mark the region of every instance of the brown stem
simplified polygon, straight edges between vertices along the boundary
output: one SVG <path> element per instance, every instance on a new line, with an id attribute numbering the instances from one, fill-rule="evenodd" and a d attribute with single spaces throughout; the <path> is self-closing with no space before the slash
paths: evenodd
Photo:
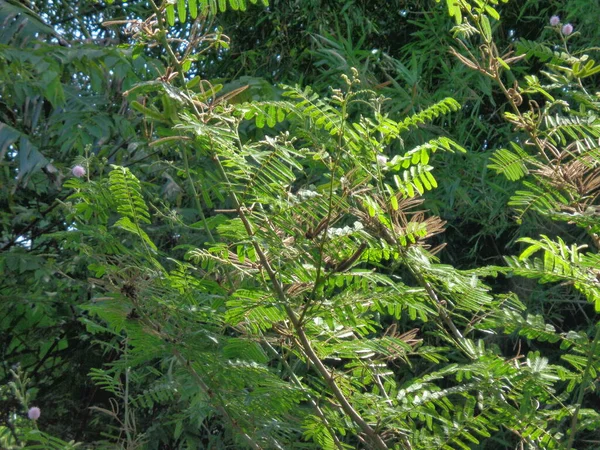
<path id="1" fill-rule="evenodd" d="M 361 416 L 350 403 L 335 381 L 334 377 L 325 366 L 312 347 L 310 340 L 306 334 L 302 323 L 299 319 L 295 312 L 289 305 L 284 289 L 264 252 L 256 240 L 252 239 L 254 248 L 257 255 L 268 276 L 274 290 L 279 300 L 284 306 L 286 313 L 295 329 L 300 343 L 304 352 L 329 387 L 340 404 L 342 409 L 358 426 L 367 437 L 375 448 L 382 450 L 387 450 L 388 447 L 379 435 Z M 231 197 L 240 218 L 249 237 L 254 237 L 254 231 L 246 216 L 243 208 L 234 192 L 231 192 Z M 220 172 L 226 181 L 228 178 L 222 166 L 218 157 L 214 157 Z"/>
<path id="2" fill-rule="evenodd" d="M 298 378 L 289 364 L 282 355 L 281 356 L 265 338 L 264 340 L 266 345 L 277 359 L 282 363 L 288 372 L 292 380 L 307 396 L 309 401 L 315 410 L 315 412 L 319 418 L 323 421 L 323 423 L 328 430 L 336 446 L 339 450 L 343 450 L 343 447 L 333 428 L 331 426 L 327 418 L 318 404 L 312 397 L 309 391 L 304 386 Z"/>

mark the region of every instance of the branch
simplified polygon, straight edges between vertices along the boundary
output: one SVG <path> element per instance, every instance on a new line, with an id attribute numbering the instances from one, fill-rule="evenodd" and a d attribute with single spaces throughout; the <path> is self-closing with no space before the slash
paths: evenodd
<path id="1" fill-rule="evenodd" d="M 343 450 L 343 447 L 331 425 L 318 404 L 312 397 L 309 391 L 304 386 L 298 378 L 289 364 L 273 347 L 263 335 L 265 344 L 277 359 L 281 362 L 288 372 L 292 380 L 307 396 L 310 403 L 313 407 L 317 415 L 323 422 L 325 426 L 331 435 L 336 446 L 339 450 Z"/>
<path id="2" fill-rule="evenodd" d="M 19 234 L 12 239 L 7 242 L 0 248 L 0 252 L 4 252 L 16 244 L 19 238 L 24 236 L 42 220 L 49 213 L 55 208 L 59 205 L 64 198 L 57 199 L 49 206 L 44 210 L 39 212 L 40 216 L 36 218 L 28 225 L 24 229 L 19 232 Z M 49 227 L 42 230 L 42 232 L 30 237 L 31 240 L 47 231 L 53 227 Z M 54 226 L 54 224 L 51 225 Z"/>
<path id="3" fill-rule="evenodd" d="M 325 366 L 312 347 L 310 341 L 305 332 L 302 323 L 297 316 L 295 312 L 290 306 L 282 285 L 278 279 L 276 273 L 272 268 L 268 259 L 260 246 L 256 240 L 252 238 L 252 243 L 257 254 L 271 282 L 273 288 L 279 300 L 284 306 L 286 313 L 294 327 L 304 351 L 308 358 L 315 367 L 331 390 L 341 406 L 343 411 L 357 424 L 362 431 L 369 439 L 375 448 L 382 450 L 388 450 L 388 447 L 379 435 L 359 414 L 350 403 L 335 381 L 334 377 Z M 243 208 L 234 192 L 231 192 L 231 197 L 238 214 L 249 237 L 254 238 L 254 231 L 244 212 Z M 228 178 L 217 156 L 214 157 L 221 174 L 228 183 Z"/>

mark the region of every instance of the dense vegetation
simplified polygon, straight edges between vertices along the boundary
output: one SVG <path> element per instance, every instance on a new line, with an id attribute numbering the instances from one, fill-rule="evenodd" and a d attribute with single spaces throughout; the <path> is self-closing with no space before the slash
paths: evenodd
<path id="1" fill-rule="evenodd" d="M 0 0 L 0 357 L 0 449 L 89 449 L 600 449 L 600 127 L 599 1 L 397 0 L 119 0 L 36 1 Z"/>

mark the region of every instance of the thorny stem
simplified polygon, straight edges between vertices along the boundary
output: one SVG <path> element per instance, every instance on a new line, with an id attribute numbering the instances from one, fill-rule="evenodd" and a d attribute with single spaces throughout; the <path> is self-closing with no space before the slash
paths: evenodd
<path id="1" fill-rule="evenodd" d="M 281 283 L 261 247 L 254 238 L 254 231 L 245 213 L 245 209 L 238 199 L 236 195 L 232 190 L 231 198 L 248 236 L 252 238 L 252 244 L 279 300 L 283 305 L 287 315 L 295 329 L 303 351 L 325 381 L 340 404 L 342 409 L 359 427 L 368 438 L 374 447 L 381 450 L 387 450 L 388 447 L 381 437 L 361 416 L 350 403 L 335 381 L 334 377 L 323 363 L 312 347 L 310 340 L 306 334 L 303 324 L 289 303 Z M 218 157 L 214 156 L 218 168 L 225 181 L 229 184 L 227 175 Z"/>

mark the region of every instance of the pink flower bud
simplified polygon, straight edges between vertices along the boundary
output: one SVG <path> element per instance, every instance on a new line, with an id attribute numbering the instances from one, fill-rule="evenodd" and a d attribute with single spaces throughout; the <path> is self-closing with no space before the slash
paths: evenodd
<path id="1" fill-rule="evenodd" d="M 550 19 L 550 25 L 553 26 L 557 26 L 560 22 L 560 17 L 556 15 L 553 15 Z"/>
<path id="2" fill-rule="evenodd" d="M 40 408 L 36 407 L 33 407 L 29 409 L 28 414 L 28 418 L 35 421 L 36 420 L 38 420 L 41 414 L 41 412 Z"/>
<path id="3" fill-rule="evenodd" d="M 75 165 L 72 170 L 72 174 L 76 177 L 79 178 L 83 177 L 86 173 L 86 171 L 84 167 L 80 165 Z"/>
<path id="4" fill-rule="evenodd" d="M 566 36 L 568 36 L 572 34 L 573 32 L 573 27 L 569 22 L 562 27 L 562 34 Z"/>

